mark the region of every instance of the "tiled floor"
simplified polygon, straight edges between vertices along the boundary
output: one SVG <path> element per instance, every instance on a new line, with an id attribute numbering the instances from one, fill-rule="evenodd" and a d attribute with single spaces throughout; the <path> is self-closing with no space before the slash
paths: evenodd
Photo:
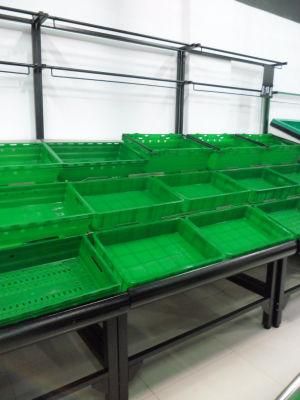
<path id="1" fill-rule="evenodd" d="M 300 293 L 292 296 L 284 312 L 283 325 L 278 329 L 264 330 L 261 326 L 261 310 L 257 310 L 206 334 L 191 340 L 146 362 L 130 385 L 130 400 L 187 400 L 191 399 L 216 400 L 273 400 L 300 370 Z M 0 360 L 0 400 L 27 400 L 98 369 L 98 362 L 90 356 L 85 346 L 74 334 L 64 336 L 2 356 Z M 159 341 L 231 310 L 255 299 L 255 296 L 227 281 L 220 281 L 215 284 L 193 290 L 130 312 L 129 322 L 130 352 L 133 353 Z M 91 387 L 64 398 L 68 400 L 101 400 L 105 397 Z M 300 271 L 295 267 L 289 269 L 289 278 L 290 284 L 300 281 Z"/>

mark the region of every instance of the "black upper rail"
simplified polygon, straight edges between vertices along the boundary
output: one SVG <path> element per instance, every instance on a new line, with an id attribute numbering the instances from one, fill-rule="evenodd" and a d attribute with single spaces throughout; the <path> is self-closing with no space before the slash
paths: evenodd
<path id="1" fill-rule="evenodd" d="M 59 17 L 49 15 L 41 12 L 37 12 L 4 6 L 0 6 L 0 10 L 13 13 L 13 15 L 5 14 L 0 14 L 0 19 L 5 19 L 18 22 L 30 23 L 34 23 L 36 17 L 43 15 L 46 17 L 40 22 L 44 28 L 57 30 L 86 35 L 101 37 L 106 39 L 110 39 L 128 43 L 174 51 L 184 51 L 191 54 L 217 58 L 230 61 L 234 61 L 262 66 L 269 65 L 274 66 L 281 66 L 288 63 L 232 51 L 215 48 L 198 44 L 192 44 L 151 35 L 144 34 L 100 25 Z M 30 15 L 31 19 L 16 16 L 15 13 Z M 45 20 L 49 20 L 53 21 L 53 25 L 44 25 Z M 70 26 L 64 25 L 58 26 L 57 22 L 68 24 Z M 113 34 L 106 32 L 112 32 Z"/>

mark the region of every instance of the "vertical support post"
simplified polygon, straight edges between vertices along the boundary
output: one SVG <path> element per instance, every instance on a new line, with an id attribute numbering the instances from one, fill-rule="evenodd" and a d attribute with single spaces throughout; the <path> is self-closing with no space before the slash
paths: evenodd
<path id="1" fill-rule="evenodd" d="M 42 62 L 41 39 L 41 26 L 43 22 L 47 19 L 48 15 L 42 12 L 39 12 L 38 16 L 34 17 L 32 24 L 31 30 L 32 44 L 32 51 L 33 63 L 35 66 L 33 72 L 34 96 L 35 114 L 36 139 L 44 139 L 44 127 L 43 104 L 43 95 L 42 72 Z"/>
<path id="2" fill-rule="evenodd" d="M 128 400 L 129 393 L 128 389 L 129 375 L 128 351 L 127 328 L 127 314 L 124 314 L 118 317 L 118 343 L 119 365 L 119 400 Z"/>
<path id="3" fill-rule="evenodd" d="M 274 69 L 275 67 L 271 65 L 264 65 L 263 81 L 261 94 L 262 100 L 262 133 L 268 133 L 269 127 L 269 121 L 270 107 L 271 99 L 273 94 L 274 74 Z"/>
<path id="4" fill-rule="evenodd" d="M 274 301 L 273 322 L 273 326 L 277 328 L 280 326 L 282 319 L 282 312 L 285 305 L 285 290 L 286 280 L 287 262 L 287 258 L 277 261 L 276 276 L 275 294 Z"/>
<path id="5" fill-rule="evenodd" d="M 119 400 L 119 371 L 118 348 L 118 318 L 116 317 L 103 322 L 103 326 L 105 335 L 105 340 L 107 348 L 107 359 L 108 381 L 106 399 L 109 400 Z"/>
<path id="6" fill-rule="evenodd" d="M 178 81 L 176 89 L 176 100 L 175 123 L 175 133 L 179 133 L 182 134 L 183 132 L 183 127 L 184 105 L 184 83 L 179 83 Z M 185 68 L 186 54 L 184 50 L 178 50 L 177 57 L 177 80 L 182 81 L 186 80 L 185 79 Z"/>
<path id="7" fill-rule="evenodd" d="M 270 329 L 272 326 L 273 321 L 274 305 L 275 294 L 276 278 L 277 266 L 276 262 L 272 262 L 267 264 L 267 268 L 265 288 L 265 298 L 269 299 L 268 300 L 267 308 L 263 310 L 263 325 L 265 329 Z"/>

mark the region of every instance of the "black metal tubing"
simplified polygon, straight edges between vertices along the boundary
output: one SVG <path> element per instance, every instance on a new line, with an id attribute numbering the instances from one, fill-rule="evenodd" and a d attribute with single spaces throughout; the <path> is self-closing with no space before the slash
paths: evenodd
<path id="1" fill-rule="evenodd" d="M 265 296 L 266 293 L 265 284 L 264 282 L 255 278 L 244 273 L 240 273 L 240 274 L 228 278 L 226 279 L 230 281 L 233 283 L 248 290 L 261 296 Z"/>
<path id="2" fill-rule="evenodd" d="M 177 86 L 176 95 L 175 118 L 175 133 L 183 134 L 183 126 L 184 104 L 184 94 L 185 66 L 186 58 L 185 51 L 181 50 L 177 52 Z"/>
<path id="3" fill-rule="evenodd" d="M 244 91 L 256 93 L 261 93 L 261 90 L 250 88 L 240 87 L 224 85 L 214 84 L 202 82 L 191 81 L 187 81 L 184 83 L 189 84 L 190 84 L 194 86 L 200 86 L 213 87 L 217 88 L 228 89 Z M 195 90 L 197 90 L 196 88 Z"/>
<path id="4" fill-rule="evenodd" d="M 129 357 L 129 365 L 131 366 L 141 362 L 146 359 L 175 346 L 189 339 L 199 335 L 219 326 L 226 322 L 228 322 L 254 309 L 267 303 L 269 301 L 265 299 L 260 299 L 245 306 L 231 312 L 214 320 L 207 323 L 201 325 L 193 329 L 178 335 L 156 345 L 146 349 Z"/>
<path id="5" fill-rule="evenodd" d="M 52 314 L 5 327 L 0 329 L 0 354 L 14 350 L 62 334 L 77 330 L 96 323 L 113 317 L 126 312 L 129 304 L 129 299 L 127 294 L 122 294 L 106 299 L 97 301 Z"/>
<path id="6" fill-rule="evenodd" d="M 285 287 L 287 267 L 287 259 L 282 259 L 277 262 L 276 280 L 275 289 L 274 309 L 273 318 L 273 326 L 277 328 L 280 326 L 282 319 L 282 312 L 285 304 L 285 300 L 286 296 L 285 293 Z"/>
<path id="7" fill-rule="evenodd" d="M 196 270 L 188 272 L 172 277 L 160 280 L 134 288 L 129 289 L 131 307 L 138 307 L 180 292 L 196 287 L 201 286 L 219 279 L 230 277 L 234 274 L 238 274 L 260 265 L 265 264 L 296 254 L 297 249 L 297 245 L 296 241 L 291 241 L 286 243 L 240 257 L 235 259 L 222 262 L 209 266 L 200 268 Z"/>

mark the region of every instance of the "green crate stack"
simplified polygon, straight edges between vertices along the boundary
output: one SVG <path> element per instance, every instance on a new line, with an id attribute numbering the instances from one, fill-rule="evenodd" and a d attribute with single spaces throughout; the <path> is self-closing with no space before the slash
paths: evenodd
<path id="1" fill-rule="evenodd" d="M 209 171 L 205 171 L 203 172 L 196 172 L 176 174 L 167 175 L 155 178 L 162 181 L 167 187 L 184 200 L 183 211 L 186 212 L 191 212 L 203 210 L 211 210 L 220 208 L 231 207 L 247 203 L 249 197 L 250 191 L 246 190 L 241 186 L 225 175 L 221 173 Z"/>
<path id="2" fill-rule="evenodd" d="M 139 152 L 148 162 L 145 169 L 149 172 L 177 172 L 195 170 L 202 170 L 207 169 L 209 160 L 212 150 L 204 144 L 198 143 L 183 135 L 177 134 L 142 134 L 137 133 L 133 134 L 123 134 L 123 140 L 133 149 Z"/>
<path id="3" fill-rule="evenodd" d="M 232 134 L 194 134 L 190 136 L 196 141 L 203 142 L 215 148 L 210 157 L 208 164 L 209 169 L 216 170 L 223 169 L 240 168 L 255 167 L 263 165 L 263 158 L 265 150 L 264 146 L 247 140 L 243 140 L 240 135 Z"/>
<path id="4" fill-rule="evenodd" d="M 70 181 L 78 181 L 90 179 L 117 177 L 143 173 L 147 162 L 135 151 L 125 144 L 120 142 L 70 142 L 52 143 L 50 142 L 45 145 L 54 152 L 62 164 L 60 179 Z"/>
<path id="5" fill-rule="evenodd" d="M 0 185 L 22 184 L 55 182 L 56 181 L 61 169 L 61 161 L 42 143 L 35 142 L 33 143 L 0 143 Z"/>
<path id="6" fill-rule="evenodd" d="M 124 225 L 155 221 L 167 216 L 177 215 L 181 213 L 183 200 L 177 196 L 160 182 L 150 177 L 129 177 L 131 178 L 111 179 L 91 181 L 74 184 L 74 186 L 86 204 L 94 215 L 92 229 L 100 230 L 123 226 Z"/>

